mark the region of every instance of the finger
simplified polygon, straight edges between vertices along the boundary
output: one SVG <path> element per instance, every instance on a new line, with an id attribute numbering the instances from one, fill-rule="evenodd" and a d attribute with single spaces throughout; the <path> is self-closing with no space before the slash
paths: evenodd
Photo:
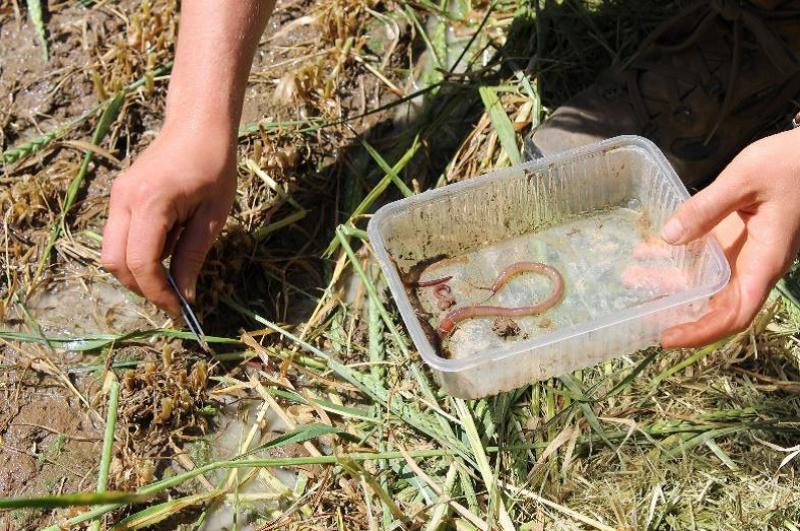
<path id="1" fill-rule="evenodd" d="M 667 329 L 663 334 L 661 340 L 661 346 L 665 349 L 698 347 L 706 345 L 733 333 L 736 314 L 735 305 L 729 301 L 736 297 L 733 286 L 729 286 L 717 295 L 710 305 L 709 311 L 697 321 L 680 325 Z"/>
<path id="2" fill-rule="evenodd" d="M 675 245 L 684 244 L 703 236 L 709 232 L 730 213 L 747 206 L 751 199 L 750 191 L 739 164 L 734 160 L 719 176 L 713 183 L 682 204 L 662 228 L 662 238 L 668 243 Z"/>
<path id="3" fill-rule="evenodd" d="M 168 214 L 154 215 L 146 210 L 140 210 L 132 214 L 130 226 L 130 235 L 126 249 L 126 265 L 133 275 L 144 296 L 160 308 L 173 315 L 180 315 L 180 309 L 179 302 L 176 295 L 170 288 L 166 278 L 165 270 L 160 259 L 166 241 L 167 235 L 174 222 Z"/>
<path id="4" fill-rule="evenodd" d="M 190 301 L 194 300 L 196 292 L 196 283 L 207 255 L 224 222 L 224 215 L 220 217 L 213 207 L 201 207 L 189 221 L 176 245 L 174 254 L 172 255 L 171 268 L 177 284 L 185 298 Z"/>
<path id="5" fill-rule="evenodd" d="M 653 296 L 664 295 L 688 288 L 689 281 L 685 272 L 679 268 L 673 266 L 667 267 L 660 266 L 658 267 L 651 266 L 629 265 L 622 271 L 622 281 L 624 286 L 629 289 L 640 290 L 649 290 Z"/>
<path id="6" fill-rule="evenodd" d="M 712 233 L 722 249 L 729 263 L 734 265 L 741 252 L 742 248 L 747 240 L 747 229 L 742 218 L 736 212 L 722 220 L 714 229 Z"/>
<path id="7" fill-rule="evenodd" d="M 140 295 L 141 291 L 126 263 L 126 251 L 130 221 L 130 214 L 126 207 L 116 204 L 112 197 L 109 212 L 109 216 L 104 228 L 101 256 L 102 267 L 111 273 L 128 289 Z"/>
<path id="8" fill-rule="evenodd" d="M 651 237 L 639 243 L 635 246 L 632 254 L 634 259 L 638 261 L 645 261 L 652 260 L 667 259 L 672 256 L 672 249 L 661 238 L 655 237 Z"/>
<path id="9" fill-rule="evenodd" d="M 745 330 L 751 323 L 765 302 L 770 291 L 782 272 L 782 265 L 772 253 L 766 253 L 752 245 L 743 248 L 736 265 L 734 276 L 727 287 L 711 301 L 708 313 L 698 321 L 674 327 L 665 331 L 662 337 L 662 347 L 667 348 L 692 347 L 705 345 L 722 338 Z"/>

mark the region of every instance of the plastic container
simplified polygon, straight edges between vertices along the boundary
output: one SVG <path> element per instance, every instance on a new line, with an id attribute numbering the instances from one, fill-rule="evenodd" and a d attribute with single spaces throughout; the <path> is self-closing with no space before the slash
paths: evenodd
<path id="1" fill-rule="evenodd" d="M 369 237 L 411 338 L 447 393 L 464 398 L 483 397 L 565 373 L 657 344 L 665 328 L 695 320 L 703 314 L 709 298 L 727 283 L 731 271 L 718 244 L 712 238 L 679 247 L 666 246 L 657 236 L 664 221 L 690 195 L 663 155 L 648 139 L 625 135 L 430 191 L 383 206 L 373 217 L 368 228 Z M 495 293 L 488 289 L 503 268 L 521 260 L 542 262 L 556 268 L 566 281 L 562 301 L 544 313 L 511 319 L 476 318 L 463 321 L 442 341 L 434 330 L 445 315 L 454 308 L 480 303 L 512 307 L 530 305 L 545 298 L 551 289 L 548 278 L 532 273 L 518 275 Z M 451 309 L 439 309 L 433 287 L 413 287 L 409 281 L 453 277 L 446 282 L 456 303 Z"/>

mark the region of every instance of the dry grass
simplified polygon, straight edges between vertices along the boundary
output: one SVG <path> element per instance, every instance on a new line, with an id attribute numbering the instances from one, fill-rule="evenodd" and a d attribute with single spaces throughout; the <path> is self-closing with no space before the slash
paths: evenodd
<path id="1" fill-rule="evenodd" d="M 197 307 L 217 354 L 212 360 L 172 324 L 142 301 L 115 295 L 84 314 L 77 308 L 41 307 L 41 297 L 74 281 L 90 306 L 99 286 L 122 293 L 98 265 L 99 243 L 111 179 L 153 139 L 159 125 L 177 23 L 174 0 L 69 3 L 50 4 L 44 22 L 55 67 L 21 74 L 0 117 L 4 165 L 0 181 L 0 312 L 6 324 L 0 335 L 0 393 L 11 412 L 42 385 L 55 390 L 103 426 L 108 399 L 101 385 L 113 372 L 122 384 L 107 492 L 93 493 L 94 469 L 76 491 L 33 492 L 28 488 L 5 492 L 0 507 L 17 510 L 0 523 L 19 528 L 99 521 L 107 528 L 213 528 L 220 506 L 234 507 L 233 526 L 281 529 L 797 529 L 800 513 L 796 457 L 800 428 L 798 354 L 800 310 L 792 303 L 790 278 L 751 331 L 703 350 L 665 352 L 655 349 L 487 399 L 467 402 L 439 394 L 400 324 L 362 232 L 368 213 L 379 203 L 447 182 L 468 178 L 517 160 L 523 134 L 616 57 L 623 57 L 674 6 L 625 1 L 543 4 L 340 0 L 321 4 L 294 1 L 279 5 L 273 29 L 263 39 L 251 78 L 240 142 L 239 187 L 236 205 L 203 273 Z M 34 40 L 24 6 L 15 0 L 0 2 L 0 31 L 16 26 Z M 37 83 L 49 88 L 50 111 L 31 115 L 20 107 Z M 104 111 L 117 95 L 123 100 L 107 134 L 98 135 Z M 233 419 L 241 431 L 225 452 L 219 441 Z M 68 90 L 84 91 L 79 105 L 59 95 Z M 14 420 L 0 413 L 0 437 Z M 294 485 L 282 484 L 286 469 L 296 474 Z"/>

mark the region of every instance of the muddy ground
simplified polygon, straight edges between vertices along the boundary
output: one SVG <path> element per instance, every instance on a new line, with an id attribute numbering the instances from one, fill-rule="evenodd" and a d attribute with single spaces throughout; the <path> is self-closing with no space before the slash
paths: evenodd
<path id="1" fill-rule="evenodd" d="M 139 367 L 122 382 L 121 417 L 122 428 L 109 488 L 130 489 L 145 484 L 171 467 L 174 455 L 213 427 L 199 411 L 222 403 L 208 395 L 206 376 L 197 376 L 198 348 L 178 342 L 157 342 L 104 352 L 66 354 L 45 344 L 12 344 L 0 343 L 0 493 L 6 498 L 93 490 L 103 434 L 103 367 Z M 168 318 L 126 291 L 98 267 L 98 244 L 91 234 L 101 234 L 111 182 L 155 136 L 160 124 L 166 81 L 156 78 L 148 91 L 130 99 L 114 132 L 113 152 L 119 161 L 96 157 L 78 204 L 70 216 L 70 237 L 56 246 L 56 257 L 31 285 L 38 257 L 65 191 L 83 156 L 83 148 L 66 143 L 3 169 L 2 212 L 6 222 L 3 271 L 15 271 L 3 278 L 3 329 L 37 332 L 50 336 L 113 333 L 170 325 Z M 78 115 L 170 57 L 177 21 L 175 2 L 102 2 L 88 9 L 76 2 L 50 3 L 45 18 L 50 59 L 43 59 L 41 43 L 23 8 L 8 0 L 0 5 L 0 144 L 6 149 L 51 130 Z M 275 283 L 277 277 L 297 279 L 308 291 L 322 285 L 319 254 L 321 226 L 334 220 L 335 176 L 329 169 L 353 133 L 343 127 L 308 135 L 278 131 L 243 142 L 242 155 L 255 158 L 290 189 L 304 186 L 304 201 L 321 203 L 318 219 L 287 239 L 304 241 L 306 253 L 283 252 L 253 255 L 254 244 L 242 234 L 280 214 L 280 205 L 259 209 L 256 201 L 275 197 L 251 175 L 243 178 L 242 187 L 249 205 L 240 205 L 228 232 L 210 258 L 201 286 L 198 307 L 209 331 L 237 335 L 239 323 L 231 330 L 226 319 L 215 317 L 220 294 L 229 292 L 246 279 L 253 286 L 252 267 L 268 267 L 274 275 L 254 280 L 265 302 L 274 300 L 269 311 L 282 317 L 307 306 Z M 315 90 L 333 49 L 319 49 L 318 45 L 337 39 L 306 1 L 280 3 L 254 62 L 241 123 L 247 124 L 303 119 L 309 116 L 343 117 L 378 105 L 392 96 L 375 76 L 349 64 L 342 66 L 342 81 L 335 92 L 322 98 Z M 20 510 L 0 515 L 0 530 L 34 529 L 68 513 Z M 408 46 L 408 35 L 386 35 L 383 27 L 372 27 L 373 43 L 385 52 L 390 36 L 398 52 Z M 157 24 L 163 42 L 150 43 L 154 51 L 142 55 L 135 43 L 149 24 Z M 377 113 L 356 121 L 354 130 L 364 131 L 388 115 Z M 163 399 L 189 392 L 191 400 L 166 412 Z M 92 119 L 70 137 L 88 139 Z M 165 350 L 175 352 L 170 366 L 165 363 Z M 389 52 L 386 62 L 397 61 L 397 54 Z M 209 372 L 218 375 L 222 369 L 215 365 Z"/>
<path id="2" fill-rule="evenodd" d="M 532 102 L 526 93 L 509 89 L 517 69 L 532 60 L 534 20 L 518 15 L 518 3 L 498 5 L 472 52 L 477 64 L 435 69 L 420 28 L 447 44 L 442 65 L 453 66 L 490 9 L 487 2 L 462 3 L 464 21 L 444 28 L 433 24 L 434 3 L 401 5 L 420 14 L 417 26 L 393 3 L 348 0 L 280 2 L 260 45 L 250 78 L 243 113 L 237 202 L 201 276 L 196 307 L 207 334 L 247 340 L 248 354 L 242 345 L 214 344 L 215 360 L 189 339 L 146 338 L 84 350 L 85 344 L 49 344 L 40 337 L 80 337 L 182 326 L 119 286 L 99 265 L 100 242 L 111 183 L 158 134 L 178 20 L 176 0 L 47 2 L 45 15 L 49 60 L 20 0 L 0 0 L 0 148 L 5 152 L 84 115 L 64 136 L 31 146 L 3 166 L 0 175 L 0 331 L 24 333 L 25 341 L 0 338 L 0 497 L 13 497 L 93 491 L 97 477 L 110 373 L 115 372 L 122 387 L 109 488 L 130 491 L 161 478 L 237 454 L 244 438 L 269 439 L 295 425 L 328 419 L 325 414 L 284 400 L 263 419 L 265 401 L 254 382 L 311 391 L 365 410 L 380 407 L 323 368 L 312 371 L 295 362 L 296 345 L 281 341 L 229 304 L 231 298 L 294 331 L 301 330 L 337 270 L 337 255 L 325 253 L 337 227 L 385 173 L 357 139 L 366 140 L 392 165 L 401 158 L 419 133 L 423 144 L 402 175 L 414 191 L 484 173 L 499 160 L 501 148 L 476 86 L 505 86 L 500 96 L 518 134 L 531 128 Z M 755 516 L 764 492 L 774 492 L 770 503 L 790 515 L 796 464 L 779 470 L 784 453 L 760 445 L 761 438 L 790 449 L 796 380 L 796 364 L 788 362 L 800 317 L 784 314 L 766 319 L 752 335 L 710 353 L 687 353 L 695 362 L 669 378 L 660 376 L 682 362 L 682 353 L 663 353 L 626 392 L 595 406 L 607 429 L 631 429 L 612 451 L 598 443 L 575 449 L 577 437 L 594 433 L 558 381 L 517 392 L 480 406 L 517 407 L 501 434 L 486 416 L 486 444 L 502 446 L 515 428 L 527 441 L 569 441 L 567 453 L 554 451 L 548 461 L 532 451 L 500 456 L 491 467 L 522 470 L 518 483 L 607 522 L 643 522 L 649 505 L 672 504 L 661 514 L 665 522 L 685 499 L 697 500 L 700 517 L 719 520 L 715 507 L 738 507 L 738 523 Z M 673 8 L 623 0 L 600 3 L 596 11 L 574 11 L 573 2 L 547 3 L 552 17 L 570 18 L 548 34 L 550 58 L 538 57 L 546 79 L 540 96 L 548 110 L 587 85 L 615 54 L 624 57 Z M 374 516 L 362 484 L 328 467 L 271 471 L 288 490 L 308 479 L 312 487 L 302 505 L 266 499 L 254 513 L 235 516 L 259 529 L 361 529 Z M 636 427 L 652 440 L 663 422 L 697 421 L 703 429 L 716 429 L 715 407 L 749 416 L 777 431 L 719 439 L 719 448 L 693 454 L 678 463 L 649 459 L 670 436 L 659 438 L 652 447 L 627 442 Z M 364 287 L 344 272 L 340 290 L 314 318 L 316 324 L 335 322 L 329 329 L 312 329 L 310 341 L 324 349 L 342 345 L 342 361 L 364 368 L 369 344 Z M 59 224 L 66 187 L 76 175 L 99 117 L 93 107 L 139 80 L 93 161 L 50 257 L 42 258 L 52 227 Z M 386 412 L 386 429 L 339 449 L 377 451 L 388 441 L 416 448 L 442 448 Z M 387 361 L 389 395 L 421 404 L 430 399 L 417 388 L 416 357 Z M 0 514 L 0 530 L 39 529 L 83 510 L 75 508 L 43 511 L 25 509 Z M 585 372 L 587 390 L 612 389 L 613 379 L 651 354 L 644 353 Z M 542 505 L 515 497 L 515 511 L 535 529 L 545 528 Z M 228 529 L 235 517 L 226 498 L 211 510 L 205 529 Z M 402 483 L 415 475 L 401 466 L 375 474 L 403 493 L 424 490 Z M 168 492 L 171 497 L 209 491 L 227 476 L 217 473 Z M 159 524 L 161 529 L 187 528 L 207 506 L 203 502 Z M 383 108 L 403 95 L 441 83 L 442 91 Z M 255 496 L 277 486 L 259 475 L 241 493 Z M 306 456 L 311 451 L 307 444 L 280 448 L 275 455 Z M 402 503 L 423 513 L 431 507 L 408 495 Z M 141 506 L 113 513 L 104 523 L 116 522 Z M 443 460 L 427 462 L 444 482 Z M 489 507 L 482 482 L 476 481 L 481 507 Z M 251 169 L 255 165 L 279 185 L 281 192 Z M 400 197 L 391 187 L 377 203 Z M 665 380 L 656 391 L 647 386 L 653 378 Z M 717 460 L 727 450 L 735 462 Z"/>

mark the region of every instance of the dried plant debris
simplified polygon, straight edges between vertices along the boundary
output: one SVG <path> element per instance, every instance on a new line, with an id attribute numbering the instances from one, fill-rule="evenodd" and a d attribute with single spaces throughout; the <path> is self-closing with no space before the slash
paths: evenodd
<path id="1" fill-rule="evenodd" d="M 410 342 L 373 259 L 364 229 L 368 215 L 386 201 L 509 165 L 518 155 L 524 134 L 565 98 L 580 91 L 612 60 L 628 58 L 650 29 L 686 2 L 509 2 L 281 1 L 261 42 L 248 83 L 238 143 L 238 189 L 234 208 L 204 267 L 194 305 L 215 354 L 205 354 L 181 327 L 123 288 L 101 268 L 99 253 L 112 180 L 156 137 L 161 127 L 179 17 L 177 0 L 42 2 L 41 25 L 24 1 L 0 0 L 0 404 L 0 508 L 0 530 L 92 526 L 96 528 L 217 529 L 794 529 L 800 527 L 798 464 L 800 431 L 800 319 L 796 274 L 786 278 L 774 300 L 749 331 L 707 348 L 668 352 L 654 348 L 494 397 L 467 402 L 442 395 Z M 113 451 L 107 490 L 125 492 L 123 500 L 95 493 L 101 450 L 107 442 Z M 104 436 L 109 410 L 108 382 L 116 378 L 121 387 L 113 440 Z M 90 141 L 115 97 L 119 112 L 96 147 Z M 515 322 L 498 319 L 494 331 L 511 342 L 521 339 Z M 80 183 L 68 213 L 63 210 L 69 183 Z M 76 182 L 81 162 L 91 147 L 94 159 Z M 39 28 L 43 28 L 50 56 L 44 60 Z M 42 258 L 52 234 L 56 241 L 46 260 Z M 409 271 L 408 283 L 419 281 L 419 268 Z"/>
<path id="2" fill-rule="evenodd" d="M 151 481 L 157 462 L 172 453 L 175 444 L 181 444 L 189 438 L 193 439 L 206 433 L 209 427 L 208 416 L 204 408 L 211 405 L 208 393 L 208 364 L 204 361 L 189 361 L 186 356 L 174 355 L 171 345 L 164 345 L 162 352 L 162 360 L 144 362 L 137 370 L 125 372 L 121 382 L 119 421 L 125 432 L 126 447 L 112 475 L 112 485 L 127 489 L 140 487 Z"/>

